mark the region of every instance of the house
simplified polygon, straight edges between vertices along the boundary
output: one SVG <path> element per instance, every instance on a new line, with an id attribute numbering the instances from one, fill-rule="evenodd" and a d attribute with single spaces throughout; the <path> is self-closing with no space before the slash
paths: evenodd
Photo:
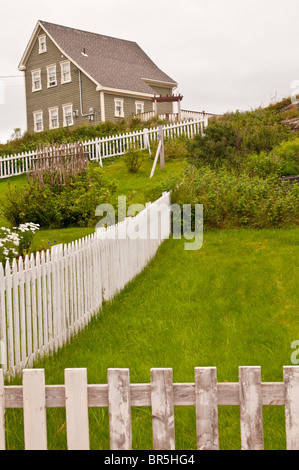
<path id="1" fill-rule="evenodd" d="M 36 132 L 48 129 L 86 124 L 95 124 L 109 120 L 113 121 L 130 117 L 135 114 L 155 111 L 157 113 L 173 113 L 173 105 L 172 100 L 153 101 L 154 96 L 171 97 L 178 84 L 165 73 L 160 70 L 136 42 L 114 38 L 42 21 L 38 21 L 21 60 L 18 69 L 25 72 L 26 109 L 27 115 L 27 130 Z"/>

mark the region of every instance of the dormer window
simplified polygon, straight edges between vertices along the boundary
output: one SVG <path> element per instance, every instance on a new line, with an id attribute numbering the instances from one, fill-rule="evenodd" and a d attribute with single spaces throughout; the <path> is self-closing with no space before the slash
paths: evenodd
<path id="1" fill-rule="evenodd" d="M 39 54 L 44 53 L 47 51 L 46 42 L 46 37 L 44 34 L 43 36 L 39 36 L 38 41 L 39 39 Z"/>
<path id="2" fill-rule="evenodd" d="M 61 63 L 61 82 L 62 84 L 71 82 L 71 77 L 70 62 L 68 61 Z"/>
<path id="3" fill-rule="evenodd" d="M 56 65 L 52 65 L 47 67 L 47 77 L 48 87 L 52 87 L 57 85 L 56 69 Z"/>
<path id="4" fill-rule="evenodd" d="M 42 89 L 41 80 L 41 70 L 39 69 L 32 71 L 32 90 L 33 92 L 38 91 Z"/>

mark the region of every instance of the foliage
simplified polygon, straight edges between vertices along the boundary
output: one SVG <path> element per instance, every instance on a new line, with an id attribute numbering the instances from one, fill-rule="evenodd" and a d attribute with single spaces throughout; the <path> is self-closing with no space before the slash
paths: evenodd
<path id="1" fill-rule="evenodd" d="M 204 225 L 205 229 L 248 227 L 257 228 L 282 227 L 294 224 L 299 225 L 299 185 L 281 181 L 275 174 L 265 177 L 254 176 L 250 177 L 247 173 L 235 174 L 225 169 L 218 170 L 207 167 L 202 167 L 198 169 L 190 165 L 185 172 L 182 183 L 175 189 L 172 195 L 172 202 L 181 204 L 203 204 L 204 210 Z"/>
<path id="2" fill-rule="evenodd" d="M 154 118 L 146 122 L 141 122 L 138 118 L 133 118 L 129 120 L 120 119 L 116 122 L 108 121 L 99 123 L 95 125 L 82 125 L 74 127 L 66 127 L 50 130 L 46 130 L 36 133 L 27 131 L 21 137 L 15 132 L 7 143 L 3 144 L 0 144 L 0 156 L 8 155 L 22 152 L 35 151 L 38 146 L 48 145 L 52 145 L 53 142 L 59 144 L 73 142 L 84 141 L 98 137 L 101 138 L 141 129 L 144 128 L 156 127 L 159 122 Z"/>
<path id="3" fill-rule="evenodd" d="M 149 157 L 147 151 L 143 150 L 140 149 L 139 146 L 135 145 L 136 146 L 132 146 L 129 150 L 127 150 L 123 157 L 127 168 L 130 173 L 137 173 L 138 171 L 144 163 Z"/>
<path id="4" fill-rule="evenodd" d="M 47 184 L 40 186 L 38 182 L 31 180 L 28 186 L 18 189 L 17 187 L 9 186 L 6 198 L 2 200 L 2 206 L 4 215 L 9 222 L 15 225 L 22 223 L 27 220 L 37 223 L 44 227 L 57 228 L 65 227 L 74 225 L 81 226 L 88 226 L 96 223 L 95 211 L 96 207 L 102 203 L 112 202 L 115 193 L 117 188 L 115 181 L 109 181 L 105 175 L 103 170 L 97 165 L 89 164 L 88 170 L 81 174 L 78 174 L 70 184 L 60 187 Z"/>
<path id="5" fill-rule="evenodd" d="M 210 120 L 209 125 L 205 130 L 204 135 L 197 135 L 190 143 L 188 147 L 189 153 L 188 159 L 192 163 L 199 166 L 208 164 L 215 168 L 225 165 L 234 168 L 239 168 L 242 164 L 248 154 L 254 153 L 267 152 L 271 151 L 273 147 L 285 140 L 291 139 L 293 135 L 291 131 L 281 123 L 281 116 L 267 108 L 249 112 L 237 112 L 225 115 L 219 118 Z"/>
<path id="6" fill-rule="evenodd" d="M 12 261 L 13 258 L 17 256 L 22 256 L 28 253 L 35 233 L 39 229 L 39 225 L 32 223 L 25 223 L 18 226 L 19 227 L 14 227 L 13 231 L 6 227 L 0 227 L 0 263 L 5 263 L 6 260 Z"/>

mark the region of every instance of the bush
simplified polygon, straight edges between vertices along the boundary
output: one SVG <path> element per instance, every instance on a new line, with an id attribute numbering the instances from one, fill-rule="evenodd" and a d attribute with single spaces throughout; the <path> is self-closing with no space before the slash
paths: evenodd
<path id="1" fill-rule="evenodd" d="M 144 151 L 137 147 L 137 146 L 128 150 L 123 157 L 128 170 L 131 173 L 137 173 L 140 168 L 147 159 L 149 158 L 148 151 Z"/>
<path id="2" fill-rule="evenodd" d="M 294 224 L 299 224 L 299 184 L 281 183 L 279 178 L 275 175 L 262 178 L 258 176 L 250 177 L 247 173 L 234 174 L 224 169 L 218 170 L 203 166 L 200 170 L 190 165 L 184 175 L 183 181 L 174 191 L 172 195 L 172 202 L 181 204 L 203 204 L 204 212 L 204 227 L 212 229 L 247 227 L 255 228 L 282 227 Z"/>
<path id="3" fill-rule="evenodd" d="M 102 169 L 97 165 L 90 164 L 87 171 L 83 174 L 77 175 L 69 185 L 58 187 L 46 184 L 42 187 L 35 181 L 30 181 L 27 187 L 18 188 L 10 185 L 7 195 L 2 201 L 2 211 L 7 220 L 14 225 L 18 225 L 29 220 L 43 227 L 56 228 L 66 227 L 71 225 L 84 226 L 91 226 L 96 223 L 97 219 L 95 215 L 95 210 L 98 205 L 104 203 L 112 203 L 117 189 L 116 183 L 107 179 Z"/>
<path id="4" fill-rule="evenodd" d="M 225 165 L 232 168 L 240 168 L 248 154 L 264 152 L 269 152 L 278 144 L 293 137 L 292 132 L 280 122 L 281 118 L 272 111 L 268 109 L 242 113 L 238 112 L 226 115 L 220 118 L 211 120 L 203 135 L 197 135 L 193 140 L 188 147 L 189 153 L 188 159 L 194 165 L 199 166 L 208 164 L 215 168 Z"/>
<path id="5" fill-rule="evenodd" d="M 35 231 L 39 229 L 38 225 L 31 223 L 24 223 L 18 227 L 14 227 L 13 232 L 11 229 L 4 227 L 0 228 L 0 263 L 4 264 L 7 260 L 11 262 L 14 257 L 19 256 L 23 256 L 28 254 L 33 238 Z"/>

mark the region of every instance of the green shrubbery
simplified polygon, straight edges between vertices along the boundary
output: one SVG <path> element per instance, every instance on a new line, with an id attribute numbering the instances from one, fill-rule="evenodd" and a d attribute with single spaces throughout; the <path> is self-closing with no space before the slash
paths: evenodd
<path id="1" fill-rule="evenodd" d="M 189 153 L 189 161 L 194 165 L 199 166 L 208 164 L 215 168 L 223 166 L 238 168 L 242 166 L 248 155 L 253 153 L 268 152 L 283 141 L 290 139 L 293 133 L 285 126 L 281 124 L 281 118 L 267 109 L 243 113 L 238 112 L 226 115 L 220 118 L 210 120 L 209 125 L 205 130 L 205 135 L 196 135 L 188 147 Z"/>
<path id="2" fill-rule="evenodd" d="M 0 227 L 0 263 L 4 264 L 7 260 L 11 262 L 14 257 L 21 256 L 28 254 L 35 232 L 39 229 L 39 225 L 29 222 L 31 223 L 25 223 L 13 228 L 12 230 L 6 227 Z"/>
<path id="3" fill-rule="evenodd" d="M 81 226 L 91 226 L 96 223 L 95 210 L 98 205 L 102 203 L 113 202 L 117 188 L 117 184 L 113 181 L 109 181 L 101 168 L 96 165 L 90 164 L 86 171 L 76 176 L 70 184 L 63 186 L 52 186 L 48 183 L 41 187 L 37 181 L 30 181 L 29 185 L 19 189 L 14 186 L 10 186 L 7 195 L 1 202 L 3 213 L 7 220 L 14 225 L 29 221 L 39 224 L 43 227 L 56 228 L 60 228 L 74 225 Z"/>
<path id="4" fill-rule="evenodd" d="M 149 159 L 149 155 L 148 151 L 142 150 L 137 146 L 134 146 L 125 153 L 124 157 L 123 157 L 127 168 L 130 173 L 137 173 L 145 161 Z"/>
<path id="5" fill-rule="evenodd" d="M 141 122 L 141 120 L 134 118 L 135 119 L 126 120 L 122 119 L 116 122 L 108 121 L 99 123 L 95 125 L 82 125 L 75 127 L 65 127 L 36 133 L 30 132 L 25 132 L 21 138 L 13 138 L 5 144 L 0 144 L 0 156 L 8 155 L 18 153 L 32 151 L 36 150 L 36 146 L 50 145 L 54 142 L 59 144 L 63 143 L 84 141 L 96 138 L 96 137 L 101 138 L 141 129 L 147 127 L 154 127 L 163 122 L 154 118 L 146 122 Z"/>
<path id="6" fill-rule="evenodd" d="M 299 224 L 299 185 L 280 181 L 278 177 L 274 175 L 263 177 L 255 176 L 251 177 L 246 173 L 237 174 L 224 169 L 218 170 L 207 167 L 197 168 L 193 166 L 189 166 L 185 173 L 183 181 L 173 192 L 172 203 L 187 204 L 203 204 L 204 212 L 204 228 L 225 228 L 248 227 L 254 228 L 283 227 L 293 224 Z"/>
<path id="7" fill-rule="evenodd" d="M 204 223 L 206 228 L 261 227 L 281 227 L 299 223 L 299 185 L 281 181 L 283 176 L 299 174 L 299 137 L 281 123 L 283 116 L 281 111 L 287 102 L 250 112 L 230 114 L 211 120 L 203 135 L 199 135 L 189 142 L 187 160 L 189 164 L 184 174 L 184 179 L 173 193 L 173 202 L 197 204 L 204 204 Z"/>

